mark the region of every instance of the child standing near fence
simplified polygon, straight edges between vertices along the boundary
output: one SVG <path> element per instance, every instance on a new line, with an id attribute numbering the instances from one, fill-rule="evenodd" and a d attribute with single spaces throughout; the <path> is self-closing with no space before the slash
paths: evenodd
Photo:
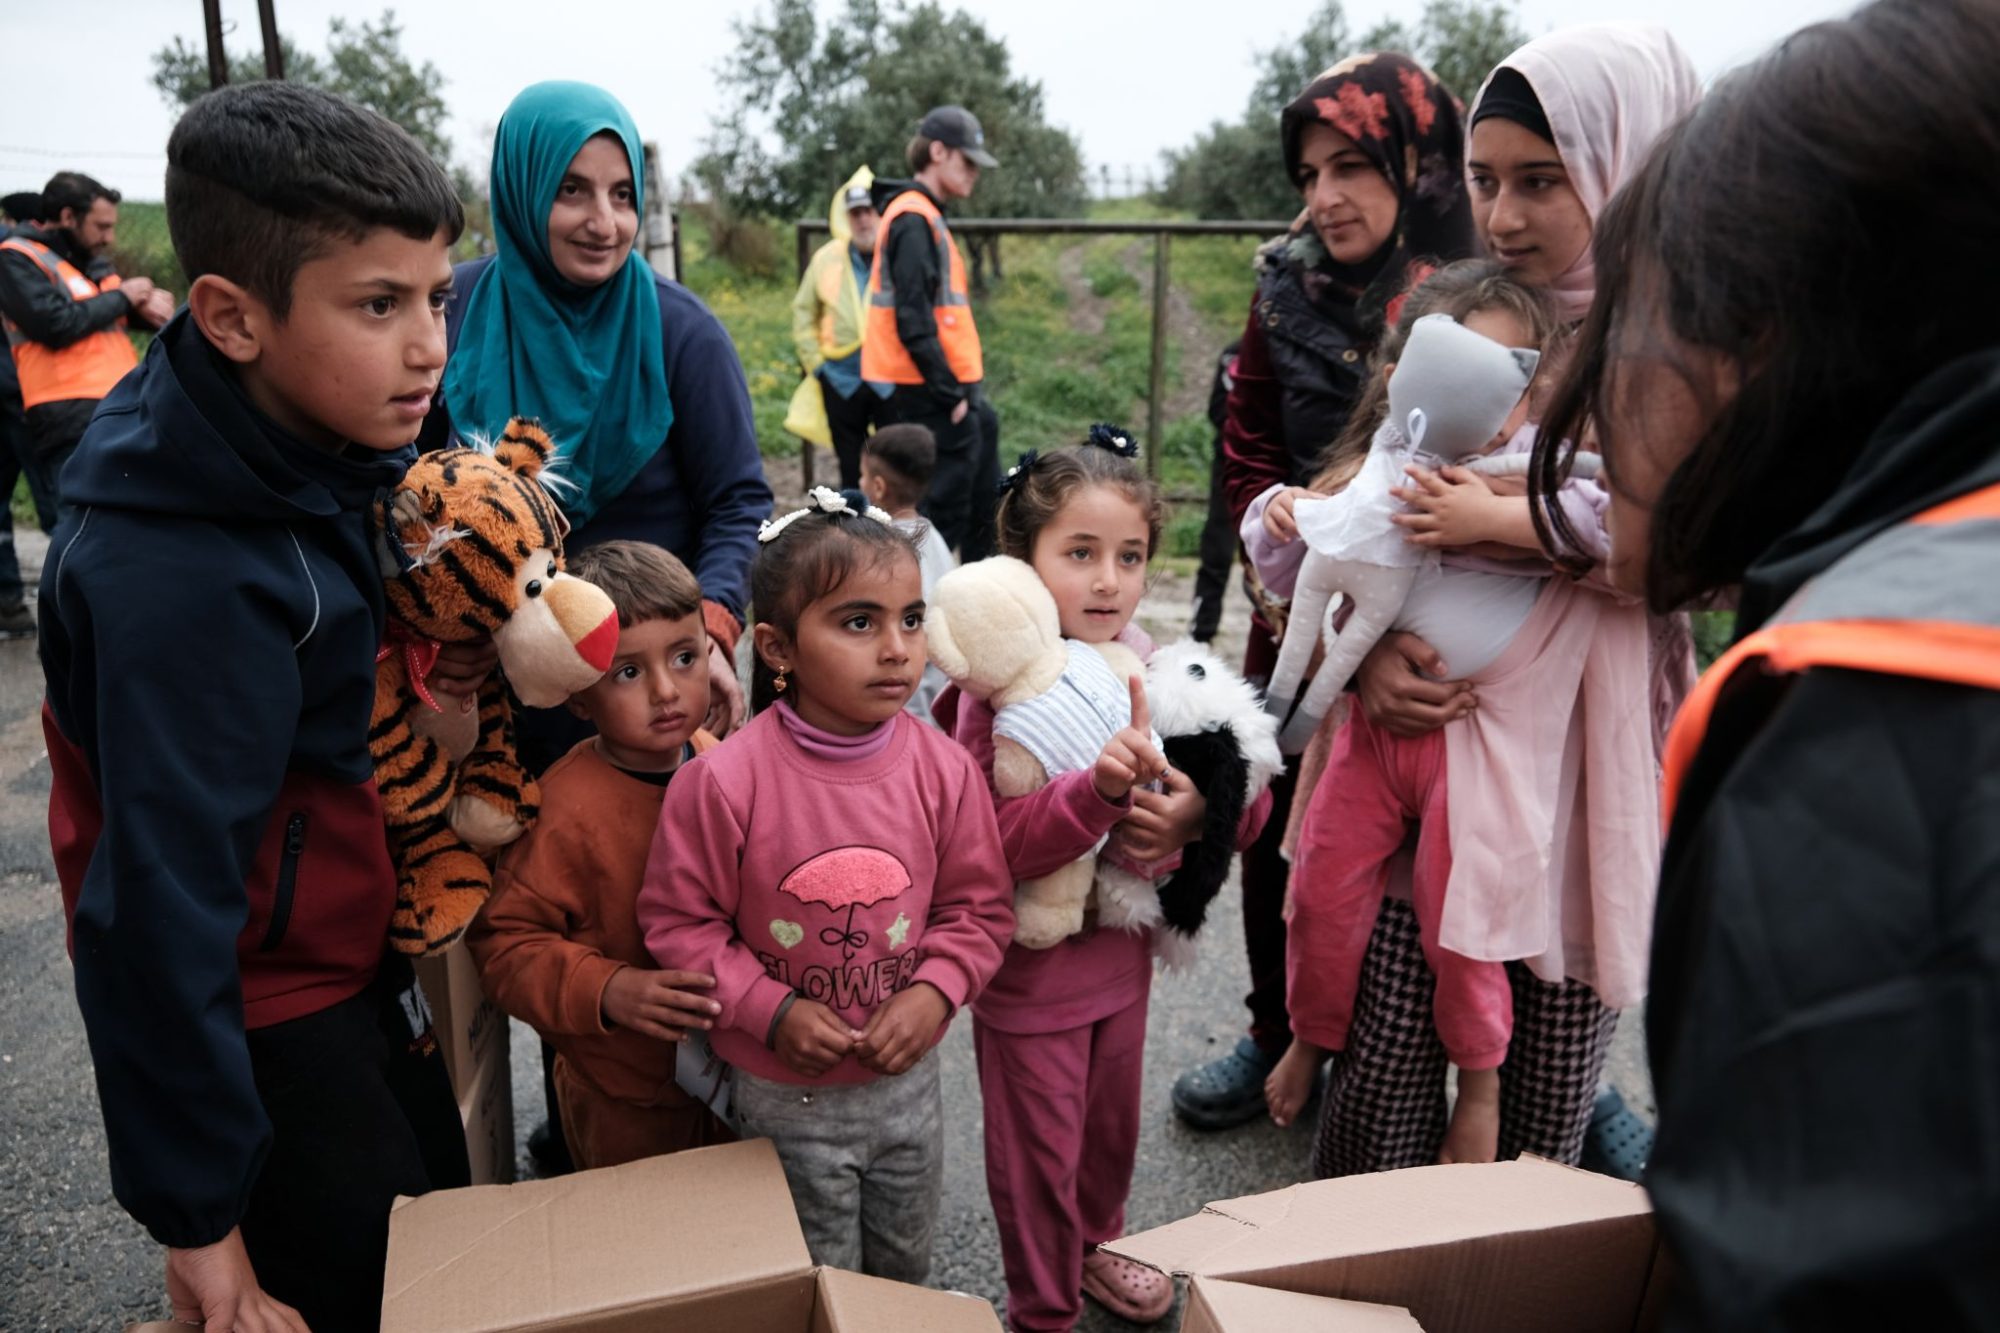
<path id="1" fill-rule="evenodd" d="M 984 1107 L 987 1180 L 1000 1234 L 1011 1328 L 1031 1333 L 1073 1328 L 1086 1293 L 1123 1318 L 1144 1323 L 1161 1319 L 1173 1304 L 1172 1281 L 1096 1247 L 1123 1234 L 1139 1134 L 1142 1055 L 1152 967 L 1148 934 L 1086 925 L 1084 932 L 1044 950 L 1014 947 L 974 1009 L 974 1035 Z M 999 552 L 1030 563 L 1056 601 L 1063 637 L 1093 643 L 1120 641 L 1146 657 L 1153 646 L 1132 623 L 1162 523 L 1159 494 L 1133 461 L 1137 448 L 1120 432 L 1097 427 L 1086 445 L 1025 459 L 1010 475 L 997 519 Z M 1168 769 L 1141 716 L 1109 742 L 1093 767 L 1062 774 L 1031 795 L 997 801 L 1006 875 L 1015 880 L 1043 876 L 1089 853 L 1109 833 L 1114 851 L 1134 861 L 1168 858 L 1199 836 L 1205 804 L 1184 775 Z M 992 709 L 951 687 L 939 698 L 938 719 L 991 774 L 994 753 Z M 1262 796 L 1247 815 L 1240 845 L 1260 829 L 1270 803 Z"/>
<path id="2" fill-rule="evenodd" d="M 942 1178 L 942 1115 L 936 1044 L 950 1018 L 986 987 L 1012 935 L 1011 893 L 990 800 L 978 770 L 960 748 L 903 710 L 925 663 L 924 605 L 915 549 L 880 509 L 857 510 L 837 493 L 817 488 L 805 508 L 763 525 L 752 581 L 756 652 L 752 722 L 726 743 L 690 762 L 667 794 L 638 912 L 648 946 L 661 966 L 715 977 L 714 1050 L 736 1068 L 734 1104 L 742 1134 L 774 1141 L 814 1262 L 920 1284 L 927 1275 Z"/>

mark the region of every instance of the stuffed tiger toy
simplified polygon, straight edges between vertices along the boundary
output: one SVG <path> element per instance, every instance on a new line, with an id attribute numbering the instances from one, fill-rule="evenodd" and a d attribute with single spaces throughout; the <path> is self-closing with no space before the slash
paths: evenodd
<path id="1" fill-rule="evenodd" d="M 601 677 L 613 660 L 618 636 L 616 611 L 602 590 L 562 572 L 561 540 L 568 525 L 543 485 L 552 442 L 536 422 L 516 417 L 490 451 L 462 446 L 421 456 L 382 504 L 377 517 L 378 556 L 386 583 L 389 629 L 380 653 L 369 746 L 399 882 L 390 943 L 408 955 L 443 950 L 463 932 L 491 889 L 488 855 L 521 835 L 538 813 L 539 788 L 516 759 L 508 689 L 531 707 L 553 707 Z M 489 638 L 498 648 L 501 670 L 480 687 L 476 710 L 434 697 L 424 681 L 444 644 Z"/>

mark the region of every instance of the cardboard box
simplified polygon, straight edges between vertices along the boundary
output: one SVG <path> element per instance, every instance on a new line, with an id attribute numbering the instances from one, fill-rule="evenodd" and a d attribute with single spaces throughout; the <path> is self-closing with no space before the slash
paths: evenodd
<path id="1" fill-rule="evenodd" d="M 480 1067 L 492 1063 L 506 1063 L 508 1056 L 508 1017 L 483 993 L 477 968 L 462 940 L 440 954 L 413 960 L 414 968 L 432 1014 L 433 1024 L 455 1092 L 469 1088 Z"/>
<path id="2" fill-rule="evenodd" d="M 510 1063 L 504 1059 L 497 1064 L 488 1062 L 476 1070 L 472 1085 L 458 1095 L 458 1108 L 463 1123 L 472 1185 L 507 1184 L 515 1179 L 516 1152 Z"/>
<path id="3" fill-rule="evenodd" d="M 392 1212 L 381 1333 L 639 1333 L 657 1329 L 727 1330 L 731 1333 L 842 1333 L 918 1328 L 944 1333 L 998 1333 L 993 1307 L 976 1299 L 812 1266 L 780 1164 L 768 1141 L 757 1140 L 680 1153 L 554 1179 L 447 1191 L 397 1202 Z"/>
<path id="4" fill-rule="evenodd" d="M 1634 1185 L 1535 1158 L 1503 1163 L 1428 1167 L 1304 1184 L 1262 1195 L 1211 1204 L 1193 1217 L 1113 1242 L 1105 1248 L 1163 1271 L 1309 1295 L 1405 1307 L 1427 1333 L 1643 1333 L 1655 1323 L 1663 1272 L 1646 1194 Z M 1233 1333 L 1270 1324 L 1214 1322 L 1209 1326 Z"/>
<path id="5" fill-rule="evenodd" d="M 1183 1333 L 1245 1333 L 1249 1330 L 1271 1330 L 1275 1333 L 1422 1333 L 1421 1326 L 1406 1309 L 1311 1295 L 1198 1276 L 1190 1282 L 1181 1329 Z"/>
<path id="6" fill-rule="evenodd" d="M 464 1124 L 473 1185 L 502 1184 L 516 1178 L 508 1017 L 482 991 L 476 965 L 461 941 L 439 955 L 413 960 Z"/>

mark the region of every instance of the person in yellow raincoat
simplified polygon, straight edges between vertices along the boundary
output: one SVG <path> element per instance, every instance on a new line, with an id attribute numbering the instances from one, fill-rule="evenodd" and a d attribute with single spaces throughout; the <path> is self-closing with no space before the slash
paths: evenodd
<path id="1" fill-rule="evenodd" d="M 837 454 L 841 487 L 858 487 L 862 447 L 872 426 L 882 421 L 883 391 L 861 381 L 860 352 L 864 323 L 864 298 L 880 220 L 871 196 L 872 171 L 864 165 L 834 195 L 828 216 L 832 237 L 812 257 L 792 302 L 793 334 L 799 360 L 806 376 L 793 398 L 784 428 L 812 442 L 831 446 Z"/>

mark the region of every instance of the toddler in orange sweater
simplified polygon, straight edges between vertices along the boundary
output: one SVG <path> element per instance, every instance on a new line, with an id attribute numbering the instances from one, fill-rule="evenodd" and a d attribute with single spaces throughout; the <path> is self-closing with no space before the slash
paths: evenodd
<path id="1" fill-rule="evenodd" d="M 620 631 L 616 655 L 604 678 L 572 698 L 568 707 L 598 728 L 543 775 L 540 819 L 500 860 L 492 896 L 467 937 L 486 989 L 504 1011 L 528 1023 L 557 1049 L 553 1078 L 566 1135 L 577 1166 L 590 1169 L 729 1139 L 728 1130 L 675 1083 L 675 1054 L 687 1031 L 709 1029 L 716 1009 L 711 975 L 657 969 L 636 921 L 635 905 L 668 784 L 685 759 L 717 743 L 699 724 L 709 709 L 709 666 L 699 585 L 683 564 L 660 547 L 614 540 L 581 551 L 569 561 L 570 571 L 604 589 L 617 609 Z"/>

